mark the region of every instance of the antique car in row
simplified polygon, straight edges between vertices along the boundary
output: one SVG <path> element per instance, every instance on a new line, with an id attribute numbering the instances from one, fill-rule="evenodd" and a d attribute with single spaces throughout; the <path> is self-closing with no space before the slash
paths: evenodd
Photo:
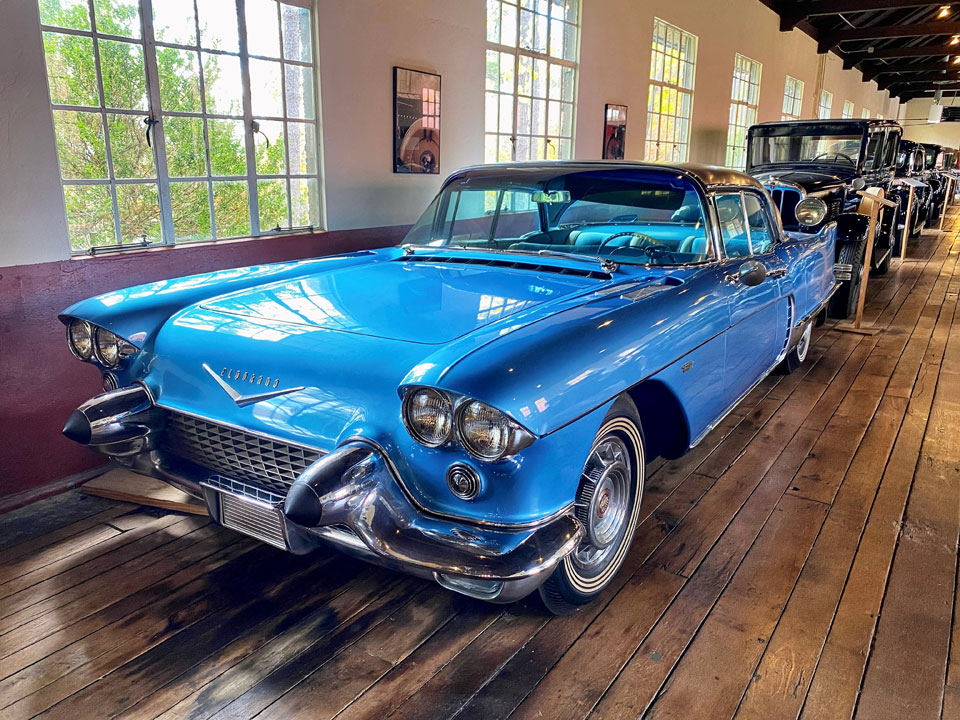
<path id="1" fill-rule="evenodd" d="M 754 125 L 748 131 L 747 170 L 769 189 L 779 210 L 784 227 L 788 230 L 817 233 L 825 223 L 837 222 L 837 278 L 843 282 L 830 305 L 830 315 L 840 318 L 851 316 L 855 310 L 864 268 L 869 227 L 869 217 L 858 212 L 861 197 L 856 192 L 873 187 L 881 188 L 887 198 L 905 208 L 907 189 L 894 181 L 902 130 L 897 123 L 891 121 L 850 119 L 771 122 Z M 886 272 L 903 227 L 905 213 L 899 208 L 881 212 L 872 254 L 871 269 L 881 274 Z M 914 210 L 912 228 L 918 233 L 927 215 Z"/>
<path id="2" fill-rule="evenodd" d="M 922 143 L 925 157 L 924 166 L 924 180 L 931 188 L 927 219 L 930 225 L 939 222 L 946 198 L 947 186 L 947 180 L 943 173 L 948 170 L 947 164 L 950 156 L 948 149 L 936 144 Z"/>
<path id="3" fill-rule="evenodd" d="M 896 177 L 912 183 L 914 187 L 914 196 L 911 214 L 909 238 L 918 237 L 927 223 L 933 221 L 933 212 L 935 201 L 935 190 L 930 181 L 931 172 L 927 167 L 927 149 L 919 143 L 907 140 L 901 140 L 897 157 Z M 903 203 L 904 209 L 908 203 L 905 197 Z M 896 238 L 897 242 L 901 239 L 902 235 Z"/>
<path id="4" fill-rule="evenodd" d="M 67 421 L 63 434 L 140 473 L 158 477 L 203 498 L 214 521 L 298 554 L 327 542 L 375 562 L 437 581 L 451 591 L 507 603 L 538 589 L 552 612 L 571 612 L 601 592 L 623 563 L 637 526 L 647 461 L 656 456 L 677 457 L 698 443 L 770 370 L 796 368 L 807 356 L 812 330 L 834 292 L 835 222 L 823 223 L 816 234 L 785 231 L 761 184 L 746 174 L 705 166 L 561 162 L 469 168 L 451 176 L 400 247 L 213 273 L 114 291 L 73 305 L 61 314 L 72 353 L 102 370 L 106 392 L 84 403 Z"/>

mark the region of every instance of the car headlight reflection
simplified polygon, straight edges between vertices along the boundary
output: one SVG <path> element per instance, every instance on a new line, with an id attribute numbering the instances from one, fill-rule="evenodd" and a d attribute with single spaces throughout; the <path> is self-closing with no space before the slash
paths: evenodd
<path id="1" fill-rule="evenodd" d="M 428 388 L 421 388 L 408 393 L 405 399 L 403 413 L 404 421 L 412 437 L 419 443 L 429 447 L 436 447 L 447 443 L 451 438 L 453 430 L 453 408 L 449 399 L 441 392 Z"/>
<path id="2" fill-rule="evenodd" d="M 808 197 L 801 200 L 797 205 L 795 211 L 796 216 L 799 223 L 805 226 L 814 226 L 820 223 L 827 215 L 827 207 L 823 200 L 812 197 Z"/>
<path id="3" fill-rule="evenodd" d="M 67 335 L 68 345 L 72 353 L 79 359 L 86 361 L 94 361 L 105 368 L 113 369 L 121 365 L 126 358 L 138 352 L 138 348 L 128 341 L 103 328 L 76 317 L 67 324 Z"/>

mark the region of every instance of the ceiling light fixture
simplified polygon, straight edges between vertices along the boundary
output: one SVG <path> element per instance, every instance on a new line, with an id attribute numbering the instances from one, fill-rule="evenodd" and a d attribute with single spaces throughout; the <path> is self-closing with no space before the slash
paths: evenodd
<path id="1" fill-rule="evenodd" d="M 941 6 L 937 18 L 943 18 L 947 17 L 950 13 L 951 5 L 945 5 Z"/>

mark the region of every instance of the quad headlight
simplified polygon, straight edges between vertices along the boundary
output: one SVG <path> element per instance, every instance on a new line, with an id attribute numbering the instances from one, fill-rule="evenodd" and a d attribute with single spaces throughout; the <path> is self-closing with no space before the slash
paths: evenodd
<path id="1" fill-rule="evenodd" d="M 812 197 L 806 197 L 798 203 L 795 210 L 795 214 L 799 223 L 805 226 L 814 226 L 818 224 L 826 217 L 828 209 L 824 201 L 818 198 Z"/>
<path id="2" fill-rule="evenodd" d="M 68 344 L 72 352 L 77 358 L 85 361 L 89 361 L 93 354 L 93 328 L 86 320 L 74 319 L 69 324 L 67 330 Z"/>
<path id="3" fill-rule="evenodd" d="M 72 319 L 67 327 L 68 344 L 72 353 L 78 358 L 85 361 L 94 361 L 107 368 L 117 368 L 123 360 L 137 352 L 138 348 L 126 340 L 103 328 L 93 325 L 87 321 L 79 319 Z"/>
<path id="4" fill-rule="evenodd" d="M 492 462 L 514 454 L 532 443 L 535 438 L 532 434 L 500 410 L 479 401 L 463 397 L 452 398 L 445 393 L 431 388 L 413 388 L 404 396 L 403 419 L 408 432 L 418 443 L 430 447 L 439 447 L 457 441 L 471 456 L 483 461 Z"/>
<path id="5" fill-rule="evenodd" d="M 453 433 L 453 407 L 451 401 L 442 392 L 429 388 L 419 388 L 407 394 L 404 401 L 403 418 L 408 431 L 417 442 L 429 447 L 435 447 L 448 443 Z"/>

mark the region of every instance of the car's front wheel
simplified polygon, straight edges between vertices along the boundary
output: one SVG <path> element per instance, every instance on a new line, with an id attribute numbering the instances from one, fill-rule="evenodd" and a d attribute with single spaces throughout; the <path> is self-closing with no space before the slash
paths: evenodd
<path id="1" fill-rule="evenodd" d="M 577 548 L 560 562 L 539 590 L 547 608 L 554 614 L 566 615 L 591 602 L 608 585 L 622 565 L 631 544 L 638 519 L 645 473 L 645 455 L 642 428 L 636 408 L 628 398 L 622 398 L 613 405 L 596 436 L 583 468 L 575 504 L 575 512 L 586 533 Z"/>

